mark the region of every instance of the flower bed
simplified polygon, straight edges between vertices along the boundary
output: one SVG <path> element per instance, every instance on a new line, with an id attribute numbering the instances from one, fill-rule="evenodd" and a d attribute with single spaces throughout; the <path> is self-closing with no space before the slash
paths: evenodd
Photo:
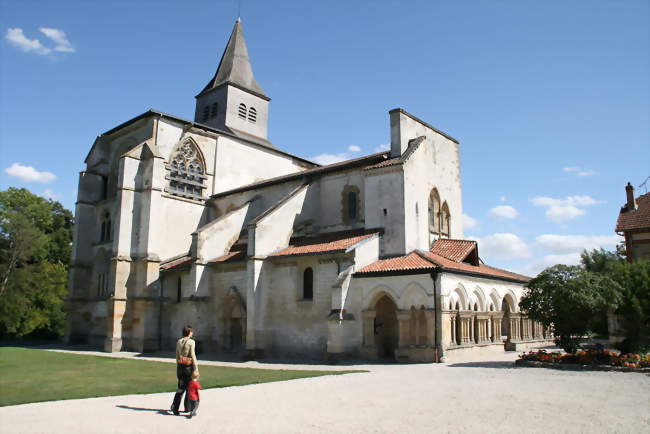
<path id="1" fill-rule="evenodd" d="M 569 369 L 614 370 L 645 372 L 650 372 L 650 354 L 645 355 L 633 354 L 620 354 L 614 351 L 600 349 L 595 350 L 589 350 L 579 351 L 575 353 L 548 352 L 544 350 L 533 351 L 521 354 L 516 363 L 517 366 L 532 366 L 566 368 Z"/>

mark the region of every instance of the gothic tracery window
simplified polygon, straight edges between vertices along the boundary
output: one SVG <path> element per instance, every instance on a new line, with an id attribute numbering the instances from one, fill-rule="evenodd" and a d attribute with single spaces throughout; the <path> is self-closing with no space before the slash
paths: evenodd
<path id="1" fill-rule="evenodd" d="M 446 202 L 445 202 L 442 207 L 440 214 L 440 229 L 441 235 L 448 237 L 450 236 L 450 215 L 449 208 Z"/>
<path id="2" fill-rule="evenodd" d="M 172 156 L 170 162 L 167 167 L 169 173 L 166 177 L 169 181 L 168 187 L 164 190 L 171 194 L 196 200 L 204 200 L 203 191 L 206 187 L 204 182 L 207 178 L 202 160 L 196 147 L 192 142 L 188 141 L 181 145 Z"/>

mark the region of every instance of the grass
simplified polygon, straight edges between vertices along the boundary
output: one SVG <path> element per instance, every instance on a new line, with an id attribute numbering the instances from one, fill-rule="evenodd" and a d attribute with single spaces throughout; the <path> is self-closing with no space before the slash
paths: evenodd
<path id="1" fill-rule="evenodd" d="M 133 394 L 143 394 L 175 391 L 177 383 L 176 376 L 176 365 L 172 363 L 73 354 L 3 346 L 0 350 L 0 406 L 47 401 Z M 213 366 L 202 365 L 200 369 L 201 375 L 201 383 L 204 389 L 235 386 L 329 375 L 337 375 L 362 371 L 318 371 L 296 370 L 275 370 Z"/>

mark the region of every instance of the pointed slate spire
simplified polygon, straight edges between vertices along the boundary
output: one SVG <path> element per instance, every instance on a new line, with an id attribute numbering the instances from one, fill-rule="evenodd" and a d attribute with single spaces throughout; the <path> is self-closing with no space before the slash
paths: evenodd
<path id="1" fill-rule="evenodd" d="M 252 68 L 250 62 L 241 24 L 241 20 L 238 18 L 234 26 L 230 37 L 217 69 L 216 74 L 200 93 L 199 95 L 225 84 L 230 84 L 248 91 L 267 100 L 271 100 L 265 94 L 253 76 Z"/>

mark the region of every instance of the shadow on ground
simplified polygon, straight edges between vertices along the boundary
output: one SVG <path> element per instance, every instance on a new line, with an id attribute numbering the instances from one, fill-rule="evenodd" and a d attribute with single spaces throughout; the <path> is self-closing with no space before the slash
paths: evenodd
<path id="1" fill-rule="evenodd" d="M 482 361 L 478 362 L 471 362 L 457 363 L 449 364 L 448 367 L 457 368 L 483 368 L 506 369 L 510 369 L 515 368 L 514 362 L 510 361 Z"/>
<path id="2" fill-rule="evenodd" d="M 154 412 L 161 415 L 172 416 L 173 416 L 173 413 L 166 409 L 157 409 L 147 408 L 135 407 L 124 405 L 116 405 L 116 407 L 129 410 L 140 411 Z"/>

